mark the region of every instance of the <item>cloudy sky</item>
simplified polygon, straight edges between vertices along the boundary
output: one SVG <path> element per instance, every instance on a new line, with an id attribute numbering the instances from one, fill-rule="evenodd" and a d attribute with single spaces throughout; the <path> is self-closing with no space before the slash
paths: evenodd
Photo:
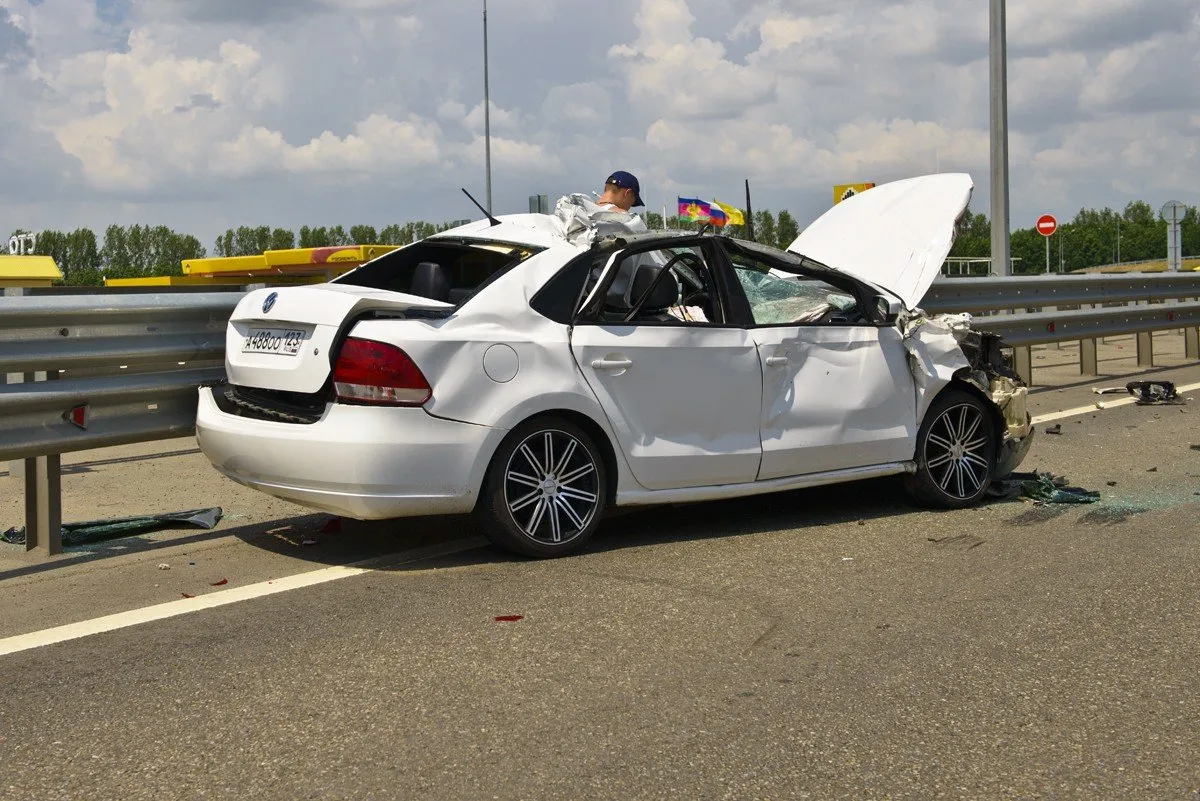
<path id="1" fill-rule="evenodd" d="M 112 222 L 165 224 L 198 235 L 207 246 L 223 228 L 243 223 L 285 226 L 433 221 L 476 216 L 457 188 L 484 196 L 481 0 L 0 0 L 0 229 L 102 227 Z M 653 211 L 682 194 L 736 202 L 748 177 L 757 207 L 788 208 L 805 224 L 830 205 L 832 183 L 892 179 L 937 171 L 969 171 L 976 180 L 975 210 L 988 211 L 988 18 L 984 0 L 742 0 L 601 0 L 492 0 L 489 4 L 494 200 L 497 213 L 525 211 L 529 194 L 594 190 L 613 168 L 634 171 Z M 1069 218 L 1082 206 L 1122 205 L 1130 199 L 1200 203 L 1200 5 L 1194 0 L 1008 0 L 1013 227 L 1027 227 L 1044 210 Z"/>

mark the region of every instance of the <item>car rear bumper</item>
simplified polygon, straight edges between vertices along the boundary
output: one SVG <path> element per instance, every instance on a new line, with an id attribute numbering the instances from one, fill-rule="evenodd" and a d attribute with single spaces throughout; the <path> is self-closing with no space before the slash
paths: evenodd
<path id="1" fill-rule="evenodd" d="M 371 407 L 334 404 L 318 423 L 307 425 L 257 420 L 226 414 L 219 409 L 209 387 L 200 388 L 196 431 L 199 447 L 216 468 L 234 481 L 297 504 L 351 518 L 374 519 L 469 512 L 473 509 L 488 458 L 502 432 L 493 428 L 432 417 L 420 408 Z"/>

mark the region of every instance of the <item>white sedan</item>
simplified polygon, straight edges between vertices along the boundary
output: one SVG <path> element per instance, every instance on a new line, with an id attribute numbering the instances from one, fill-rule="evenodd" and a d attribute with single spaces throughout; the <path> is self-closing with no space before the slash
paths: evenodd
<path id="1" fill-rule="evenodd" d="M 215 468 L 239 483 L 312 508 L 360 520 L 473 512 L 495 544 L 542 558 L 575 552 L 594 534 L 608 508 L 729 498 L 900 474 L 917 503 L 954 508 L 979 502 L 992 480 L 1016 468 L 1032 440 L 1024 386 L 1004 364 L 997 338 L 971 329 L 969 317 L 925 315 L 918 305 L 943 264 L 973 187 L 967 175 L 935 175 L 880 186 L 835 206 L 806 230 L 786 252 L 709 233 L 624 233 L 612 214 L 591 221 L 564 197 L 554 215 L 515 215 L 472 223 L 389 253 L 327 284 L 254 291 L 244 296 L 227 326 L 226 383 L 201 388 L 196 438 Z"/>

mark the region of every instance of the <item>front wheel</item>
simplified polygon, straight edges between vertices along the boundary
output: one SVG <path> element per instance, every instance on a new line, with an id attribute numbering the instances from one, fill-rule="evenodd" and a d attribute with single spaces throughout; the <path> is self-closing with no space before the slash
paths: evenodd
<path id="1" fill-rule="evenodd" d="M 485 535 L 498 546 L 528 556 L 542 558 L 562 556 L 575 552 L 589 540 L 599 525 L 606 501 L 606 480 L 605 465 L 592 438 L 583 429 L 567 420 L 546 417 L 526 422 L 512 431 L 499 448 L 489 468 L 476 513 Z"/>
<path id="2" fill-rule="evenodd" d="M 967 392 L 952 389 L 938 397 L 927 412 L 917 436 L 916 473 L 905 477 L 906 489 L 916 502 L 924 506 L 944 508 L 962 508 L 976 504 L 985 494 L 993 478 L 997 448 L 997 435 L 987 408 L 979 398 Z"/>

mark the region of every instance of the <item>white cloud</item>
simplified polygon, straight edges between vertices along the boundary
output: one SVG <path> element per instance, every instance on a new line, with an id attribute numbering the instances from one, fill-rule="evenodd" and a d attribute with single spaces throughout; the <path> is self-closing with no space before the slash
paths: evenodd
<path id="1" fill-rule="evenodd" d="M 395 0 L 146 0 L 98 10 L 94 0 L 0 0 L 0 96 L 22 112 L 0 118 L 1 220 L 34 229 L 169 219 L 208 240 L 223 227 L 265 220 L 281 225 L 454 218 L 464 214 L 458 187 L 483 185 L 481 20 L 476 5 Z M 614 168 L 637 173 L 656 207 L 677 192 L 729 199 L 749 177 L 762 207 L 790 207 L 803 222 L 827 208 L 829 184 L 847 180 L 888 180 L 937 168 L 969 171 L 977 178 L 976 210 L 986 211 L 988 166 L 987 13 L 975 0 L 854 0 L 834 5 L 818 0 L 613 0 L 602 6 L 569 5 L 548 0 L 490 1 L 492 158 L 498 211 L 522 211 L 528 193 L 588 191 Z M 1049 204 L 1062 214 L 1085 206 L 1122 205 L 1133 196 L 1159 203 L 1167 193 L 1199 204 L 1200 121 L 1200 9 L 1193 0 L 1063 0 L 1053 5 L 1009 2 L 1013 220 L 1023 220 Z"/>

